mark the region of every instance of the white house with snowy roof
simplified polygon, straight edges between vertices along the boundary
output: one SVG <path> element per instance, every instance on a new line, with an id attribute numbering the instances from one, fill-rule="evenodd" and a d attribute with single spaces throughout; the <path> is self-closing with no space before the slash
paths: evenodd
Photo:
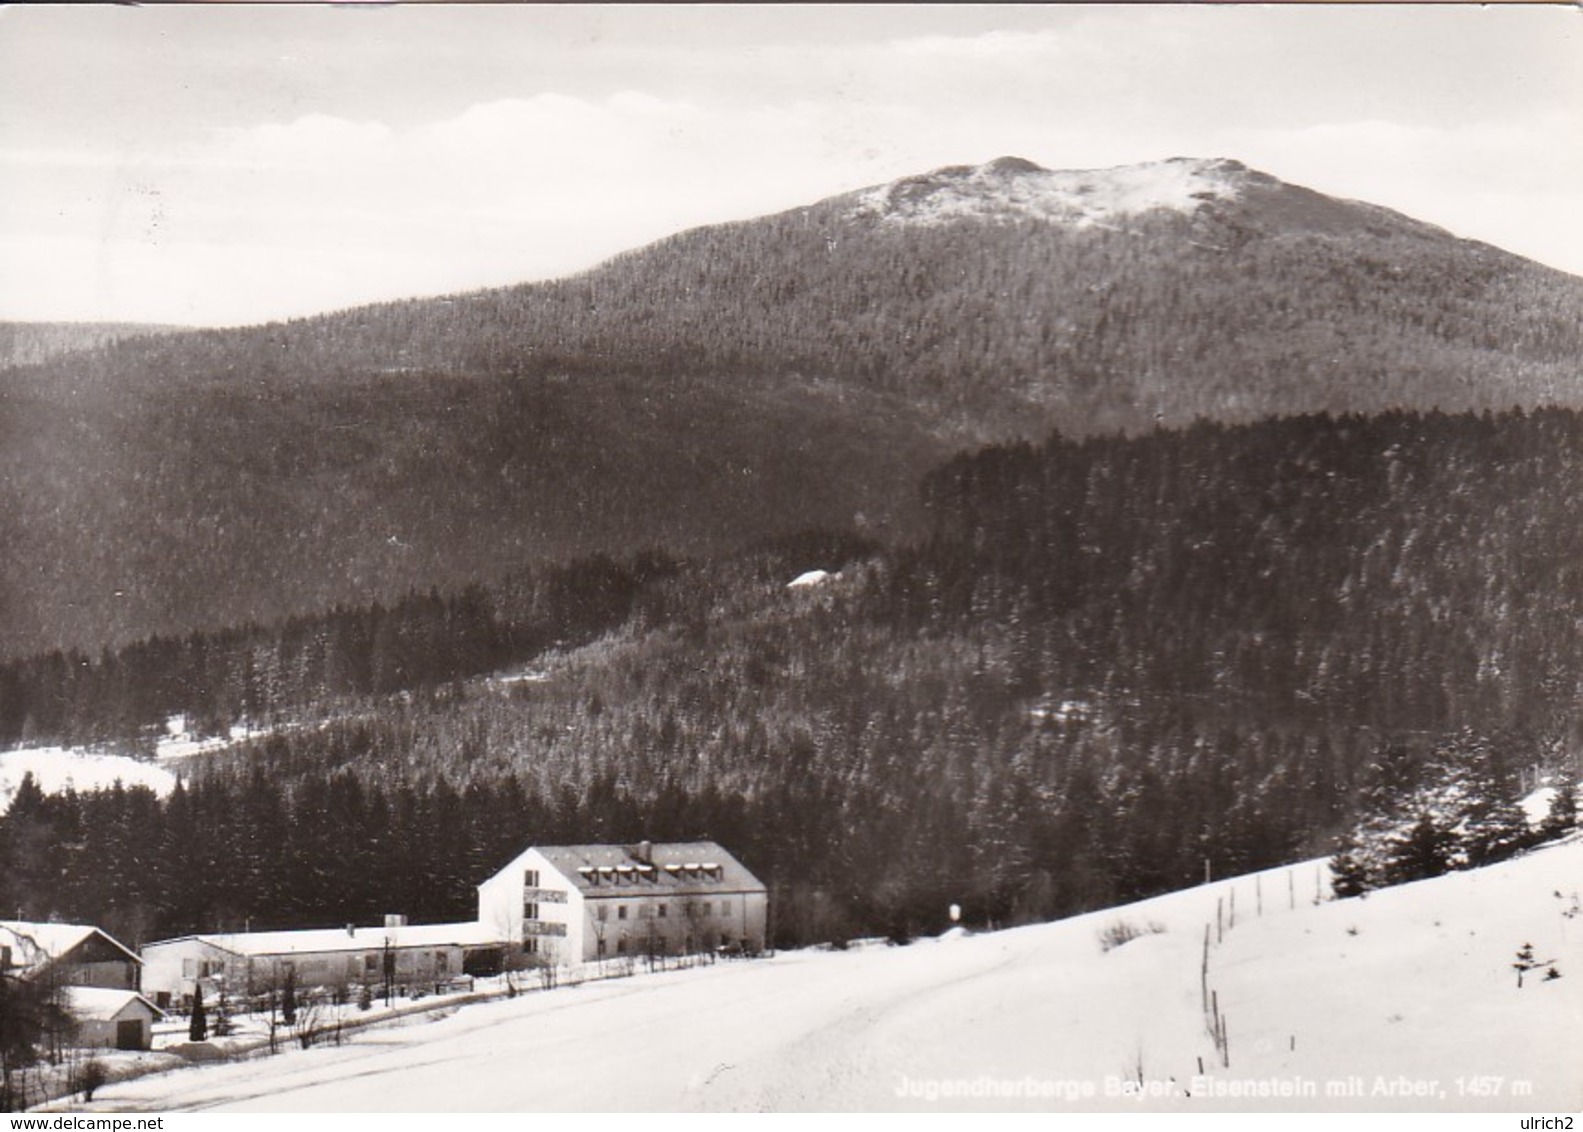
<path id="1" fill-rule="evenodd" d="M 139 987 L 141 958 L 100 928 L 91 925 L 17 921 L 0 921 L 0 972 L 27 979 L 39 979 L 47 974 L 57 985 L 92 987 L 136 991 Z"/>
<path id="2" fill-rule="evenodd" d="M 546 965 L 571 965 L 621 956 L 676 955 L 727 948 L 753 954 L 766 947 L 767 893 L 765 886 L 728 852 L 714 842 L 661 843 L 645 841 L 632 845 L 536 846 L 523 852 L 478 888 L 479 924 L 516 943 L 525 954 Z"/>
<path id="3" fill-rule="evenodd" d="M 0 921 L 0 977 L 21 979 L 58 987 L 58 1000 L 71 1024 L 65 1043 L 78 1048 L 99 1047 L 142 1051 L 150 1048 L 153 1023 L 162 1013 L 139 992 L 141 958 L 101 929 L 91 925 L 16 921 Z"/>

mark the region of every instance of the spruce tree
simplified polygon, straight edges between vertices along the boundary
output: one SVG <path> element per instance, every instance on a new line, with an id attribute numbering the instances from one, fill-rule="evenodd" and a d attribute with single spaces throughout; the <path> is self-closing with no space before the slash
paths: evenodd
<path id="1" fill-rule="evenodd" d="M 196 988 L 189 1028 L 189 1039 L 194 1042 L 202 1042 L 207 1040 L 208 1034 L 208 1026 L 206 1010 L 204 1004 L 201 986 Z"/>
<path id="2" fill-rule="evenodd" d="M 1349 830 L 1338 839 L 1337 849 L 1330 861 L 1333 895 L 1338 898 L 1345 898 L 1361 895 L 1376 885 L 1377 880 L 1369 866 L 1369 860 L 1356 830 Z"/>
<path id="3" fill-rule="evenodd" d="M 1565 836 L 1578 827 L 1577 789 L 1575 784 L 1569 781 L 1557 788 L 1550 802 L 1549 810 L 1536 831 L 1536 841 L 1554 840 Z"/>
<path id="4" fill-rule="evenodd" d="M 296 977 L 294 969 L 288 968 L 285 975 L 281 1006 L 283 1020 L 287 1026 L 295 1026 L 297 1017 Z"/>

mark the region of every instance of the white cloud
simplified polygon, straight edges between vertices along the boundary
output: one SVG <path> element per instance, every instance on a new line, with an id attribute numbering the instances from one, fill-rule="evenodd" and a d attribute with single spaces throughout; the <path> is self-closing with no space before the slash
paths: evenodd
<path id="1" fill-rule="evenodd" d="M 1577 136 L 1578 121 L 1557 109 L 1514 122 L 1477 122 L 1453 126 L 1410 125 L 1375 119 L 1325 123 L 1298 130 L 1228 131 L 1228 143 L 1251 163 L 1284 178 L 1328 193 L 1383 203 L 1464 236 L 1479 239 L 1573 272 L 1583 271 L 1583 222 L 1579 222 L 1574 188 L 1583 183 L 1583 148 L 1567 140 Z"/>
<path id="2" fill-rule="evenodd" d="M 286 123 L 269 122 L 230 134 L 217 148 L 211 160 L 242 165 L 299 167 L 327 162 L 342 162 L 374 152 L 392 137 L 392 130 L 380 122 L 356 122 L 315 112 Z"/>
<path id="3" fill-rule="evenodd" d="M 34 158 L 18 181 L 35 189 L 7 196 L 0 228 L 25 228 L 33 238 L 11 241 L 11 263 L 39 263 L 28 279 L 0 270 L 0 304 L 10 313 L 94 294 L 91 316 L 228 322 L 281 317 L 364 301 L 496 284 L 565 273 L 684 227 L 797 204 L 848 186 L 832 180 L 823 112 L 812 104 L 714 110 L 627 89 L 597 100 L 552 93 L 476 105 L 451 118 L 404 129 L 317 114 L 235 130 L 162 162 L 67 162 Z"/>
<path id="4" fill-rule="evenodd" d="M 1148 5 L 1133 8 L 780 8 L 705 13 L 689 8 L 555 14 L 479 8 L 457 17 L 417 10 L 348 21 L 310 10 L 281 16 L 231 12 L 271 44 L 267 58 L 236 49 L 234 34 L 195 55 L 126 52 L 128 29 L 102 41 L 91 74 L 143 63 L 103 89 L 126 97 L 84 100 L 73 128 L 46 129 L 48 105 L 0 113 L 0 316 L 42 310 L 41 294 L 58 295 L 57 316 L 120 317 L 170 304 L 163 318 L 232 322 L 564 273 L 687 226 L 769 212 L 931 167 L 1016 153 L 1055 167 L 1096 167 L 1180 155 L 1232 157 L 1322 191 L 1368 199 L 1575 270 L 1582 270 L 1580 102 L 1578 34 L 1546 16 L 1393 11 L 1365 13 Z M 53 55 L 0 51 L 40 83 L 51 73 Z M 152 82 L 184 93 L 166 109 L 139 101 Z M 217 16 L 156 13 L 148 20 L 201 22 Z M 74 25 L 126 16 L 62 13 Z M 215 72 L 182 71 L 201 57 Z M 358 36 L 377 27 L 388 42 Z"/>

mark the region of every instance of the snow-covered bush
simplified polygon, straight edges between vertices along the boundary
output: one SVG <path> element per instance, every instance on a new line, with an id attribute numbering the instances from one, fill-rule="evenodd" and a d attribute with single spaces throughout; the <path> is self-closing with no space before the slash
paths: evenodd
<path id="1" fill-rule="evenodd" d="M 75 1067 L 69 1079 L 72 1090 L 81 1094 L 85 1102 L 93 1102 L 96 1091 L 109 1082 L 109 1073 L 105 1063 L 96 1056 L 90 1056 Z"/>
<path id="2" fill-rule="evenodd" d="M 1577 828 L 1579 821 L 1576 783 L 1568 781 L 1556 789 L 1550 799 L 1549 811 L 1537 827 L 1537 838 L 1542 841 L 1554 840 L 1569 834 Z"/>
<path id="3" fill-rule="evenodd" d="M 1146 934 L 1159 934 L 1166 931 L 1164 925 L 1151 921 L 1142 927 L 1130 921 L 1120 920 L 1109 925 L 1099 933 L 1100 944 L 1103 951 L 1110 951 Z"/>

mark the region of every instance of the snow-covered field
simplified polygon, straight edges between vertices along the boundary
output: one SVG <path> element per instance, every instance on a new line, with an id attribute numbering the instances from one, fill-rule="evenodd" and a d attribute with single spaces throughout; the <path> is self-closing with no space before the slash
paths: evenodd
<path id="1" fill-rule="evenodd" d="M 1007 1109 L 1576 1111 L 1583 1103 L 1578 1034 L 1583 1031 L 1583 840 L 1576 839 L 1504 864 L 1339 902 L 1313 903 L 1318 864 L 1230 880 L 1055 924 L 843 952 L 797 951 L 766 960 L 591 984 L 465 1007 L 439 1020 L 364 1031 L 350 1044 L 148 1077 L 107 1088 L 91 1107 L 118 1110 L 362 1111 Z M 1229 1066 L 1222 1064 L 1206 1027 L 1201 962 L 1219 905 L 1225 932 L 1210 948 L 1207 982 L 1225 1019 Z M 1512 963 L 1525 942 L 1562 977 L 1530 970 L 1520 990 Z M 1147 933 L 1107 952 L 1100 934 L 1123 920 Z"/>
<path id="2" fill-rule="evenodd" d="M 0 751 L 0 814 L 4 813 L 26 774 L 31 772 L 44 794 L 58 794 L 74 788 L 78 793 L 109 788 L 118 780 L 125 786 L 146 785 L 162 797 L 174 790 L 178 771 L 185 760 L 230 749 L 245 741 L 267 734 L 244 723 L 230 727 L 228 736 L 201 737 L 187 730 L 185 718 L 174 715 L 153 745 L 153 762 L 125 755 L 79 747 L 44 746 Z M 294 726 L 323 726 L 319 723 Z"/>
<path id="3" fill-rule="evenodd" d="M 0 813 L 4 813 L 26 774 L 31 773 L 45 795 L 62 793 L 69 787 L 81 792 L 110 787 L 118 780 L 127 786 L 146 785 L 163 797 L 175 787 L 175 775 L 162 767 L 122 755 L 95 753 L 77 749 L 54 747 L 35 747 L 0 752 Z"/>

